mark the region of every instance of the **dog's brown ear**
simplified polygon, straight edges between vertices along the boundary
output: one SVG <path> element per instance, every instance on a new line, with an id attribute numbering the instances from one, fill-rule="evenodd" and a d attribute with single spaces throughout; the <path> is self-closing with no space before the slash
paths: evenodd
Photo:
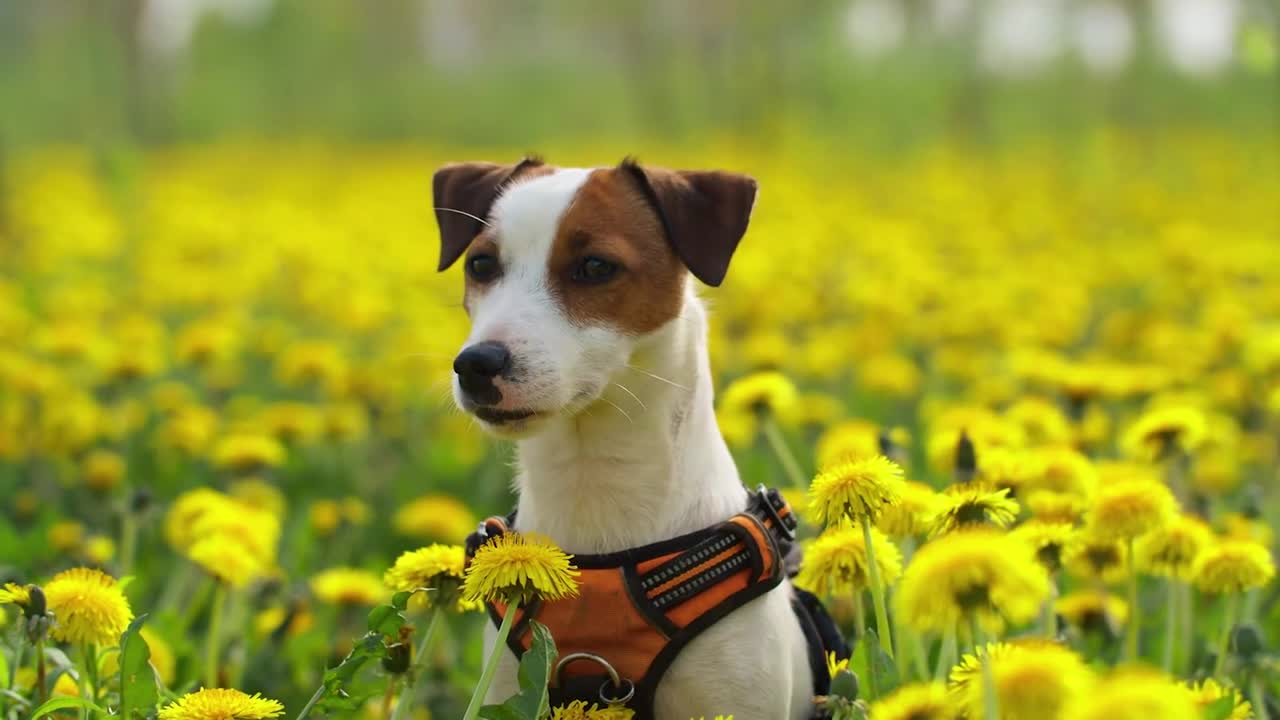
<path id="1" fill-rule="evenodd" d="M 527 169 L 543 165 L 538 157 L 529 157 L 513 166 L 482 162 L 451 163 L 436 171 L 433 177 L 433 203 L 441 237 L 441 247 L 438 271 L 444 271 L 459 258 L 482 228 L 493 204 L 505 184 Z"/>
<path id="2" fill-rule="evenodd" d="M 719 286 L 725 277 L 732 255 L 747 229 L 757 190 L 756 181 L 749 176 L 721 171 L 675 171 L 657 168 L 643 168 L 628 158 L 619 167 L 632 177 L 657 213 L 673 249 L 693 275 L 709 286 Z"/>

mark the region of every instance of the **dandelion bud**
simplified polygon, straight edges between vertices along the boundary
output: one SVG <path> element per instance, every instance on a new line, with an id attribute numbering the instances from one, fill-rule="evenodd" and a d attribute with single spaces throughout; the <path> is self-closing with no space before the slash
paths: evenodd
<path id="1" fill-rule="evenodd" d="M 966 431 L 962 431 L 956 444 L 954 468 L 957 482 L 966 483 L 972 480 L 977 472 L 977 461 L 975 448 Z"/>
<path id="2" fill-rule="evenodd" d="M 1257 627 L 1251 624 L 1240 624 L 1233 628 L 1230 642 L 1232 651 L 1239 657 L 1245 660 L 1250 660 L 1266 649 L 1261 634 Z"/>
<path id="3" fill-rule="evenodd" d="M 28 602 L 23 609 L 24 614 L 29 618 L 42 617 L 47 614 L 47 603 L 45 595 L 42 589 L 36 585 L 30 585 L 28 588 Z"/>
<path id="4" fill-rule="evenodd" d="M 143 513 L 149 509 L 153 500 L 151 492 L 148 489 L 139 487 L 133 490 L 129 498 L 129 511 L 134 514 L 139 514 Z"/>
<path id="5" fill-rule="evenodd" d="M 410 646 L 406 643 L 398 642 L 386 647 L 384 655 L 381 660 L 382 666 L 387 672 L 398 675 L 407 672 L 410 666 L 411 655 L 410 650 Z"/>
<path id="6" fill-rule="evenodd" d="M 842 698 L 851 701 L 857 700 L 859 692 L 859 683 L 857 675 L 846 668 L 838 671 L 832 678 L 830 686 L 830 695 Z"/>

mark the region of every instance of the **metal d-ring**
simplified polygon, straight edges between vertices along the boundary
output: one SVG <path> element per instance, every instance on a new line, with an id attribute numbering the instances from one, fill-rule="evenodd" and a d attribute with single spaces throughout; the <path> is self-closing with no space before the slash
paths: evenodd
<path id="1" fill-rule="evenodd" d="M 606 659 L 599 655 L 587 652 L 575 652 L 563 656 L 557 663 L 552 674 L 551 685 L 557 688 L 560 684 L 560 678 L 563 668 L 572 663 L 581 660 L 591 661 L 604 668 L 609 677 L 601 686 L 598 693 L 601 701 L 607 704 L 623 704 L 627 702 L 635 695 L 635 685 L 630 679 L 622 678 L 616 670 Z M 617 695 L 605 694 L 611 684 L 613 690 L 618 691 Z"/>

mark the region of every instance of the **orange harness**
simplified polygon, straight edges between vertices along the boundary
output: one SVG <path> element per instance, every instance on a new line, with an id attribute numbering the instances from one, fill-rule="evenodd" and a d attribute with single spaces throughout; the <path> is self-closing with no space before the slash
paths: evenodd
<path id="1" fill-rule="evenodd" d="M 795 538 L 796 518 L 779 492 L 759 487 L 747 509 L 719 525 L 666 541 L 610 554 L 574 556 L 573 563 L 581 570 L 579 596 L 552 602 L 536 601 L 518 610 L 508 644 L 519 658 L 533 642 L 528 620 L 535 619 L 550 629 L 561 658 L 552 679 L 552 699 L 556 704 L 574 700 L 623 704 L 635 711 L 637 719 L 651 717 L 656 686 L 677 655 L 694 637 L 736 609 L 778 586 L 784 578 L 783 560 Z M 824 650 L 809 609 L 796 602 L 796 611 L 811 645 L 811 666 L 815 667 L 815 691 L 825 695 L 826 675 Z M 507 517 L 490 517 L 468 541 L 469 556 L 489 537 L 504 533 L 515 525 L 514 513 Z M 492 602 L 487 609 L 495 623 L 499 623 L 506 607 Z"/>

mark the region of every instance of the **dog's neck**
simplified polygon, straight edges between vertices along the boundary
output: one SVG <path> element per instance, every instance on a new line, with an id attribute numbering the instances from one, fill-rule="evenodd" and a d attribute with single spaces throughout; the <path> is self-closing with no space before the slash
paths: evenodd
<path id="1" fill-rule="evenodd" d="M 573 417 L 557 421 L 534 437 L 520 441 L 517 448 L 518 530 L 545 534 L 568 552 L 583 554 L 614 552 L 671 538 L 721 522 L 745 507 L 747 497 L 716 421 L 706 337 L 706 311 L 690 285 L 680 316 L 647 339 L 599 401 Z"/>

